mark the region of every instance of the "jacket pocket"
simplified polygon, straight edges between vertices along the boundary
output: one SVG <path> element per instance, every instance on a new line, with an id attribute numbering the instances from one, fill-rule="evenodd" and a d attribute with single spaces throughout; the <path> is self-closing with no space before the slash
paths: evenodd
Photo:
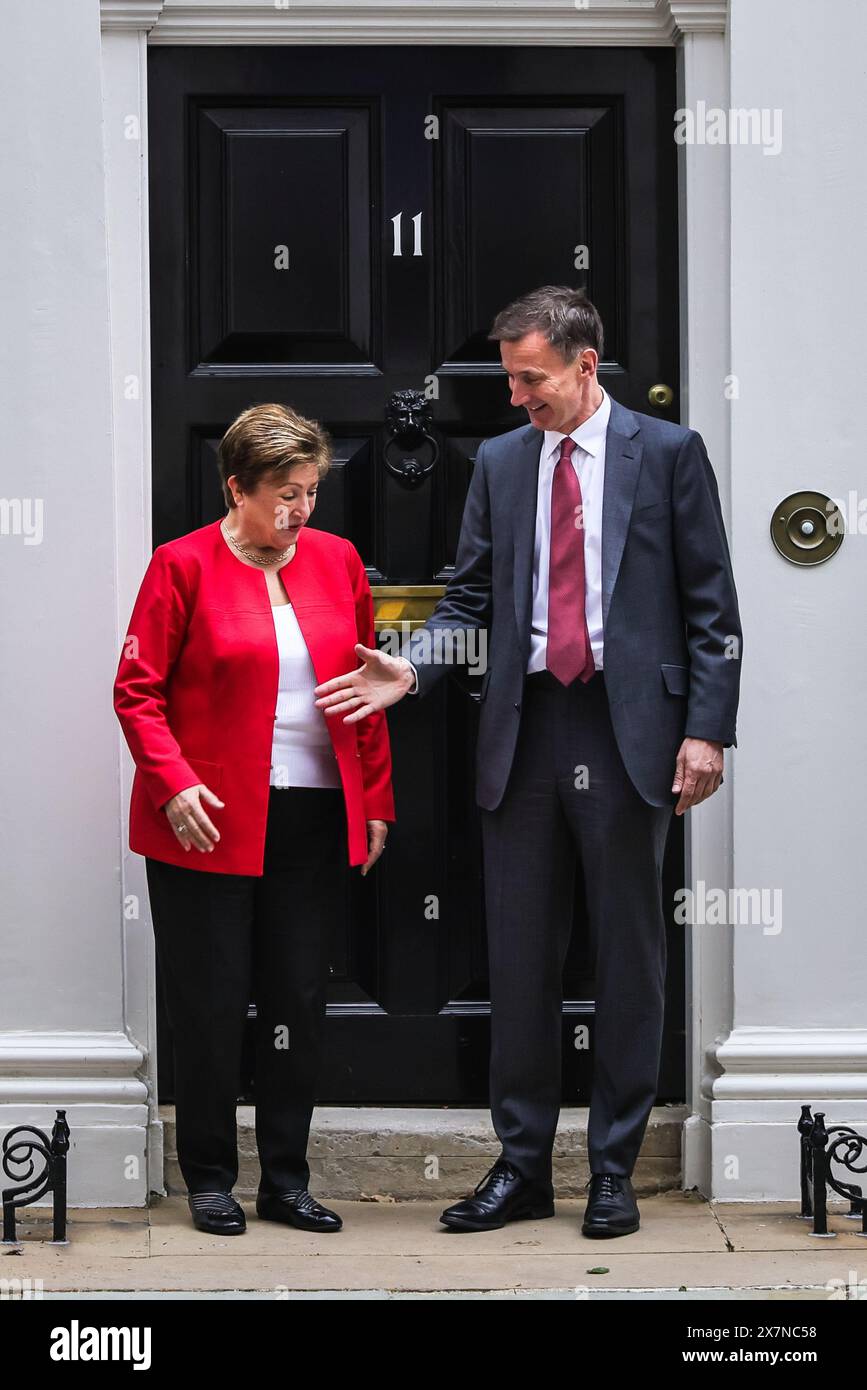
<path id="1" fill-rule="evenodd" d="M 671 496 L 669 495 L 655 501 L 635 506 L 632 512 L 632 516 L 644 516 L 651 515 L 658 512 L 661 513 L 671 508 Z"/>
<path id="2" fill-rule="evenodd" d="M 212 792 L 218 792 L 222 780 L 223 766 L 203 759 L 187 757 L 187 761 L 202 783 L 206 785 Z"/>
<path id="3" fill-rule="evenodd" d="M 690 681 L 690 667 L 674 664 L 661 664 L 660 668 L 666 686 L 669 692 L 673 694 L 688 697 Z"/>

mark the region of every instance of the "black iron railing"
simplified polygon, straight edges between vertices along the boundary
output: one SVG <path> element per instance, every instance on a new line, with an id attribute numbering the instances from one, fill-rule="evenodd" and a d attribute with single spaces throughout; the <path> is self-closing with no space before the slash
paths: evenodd
<path id="1" fill-rule="evenodd" d="M 848 1126 L 825 1126 L 825 1112 L 818 1112 L 813 1116 L 809 1105 L 803 1104 L 798 1125 L 800 1140 L 800 1158 L 801 1218 L 813 1220 L 812 1236 L 832 1237 L 836 1234 L 827 1229 L 827 1192 L 829 1187 L 851 1203 L 845 1218 L 861 1220 L 862 1228 L 857 1234 L 867 1236 L 867 1202 L 861 1186 L 834 1178 L 830 1163 L 836 1162 L 851 1172 L 861 1174 L 867 1172 L 867 1138 Z M 864 1160 L 862 1166 L 858 1166 L 858 1160 Z"/>
<path id="2" fill-rule="evenodd" d="M 3 1188 L 2 1193 L 3 1215 L 3 1243 L 16 1243 L 16 1208 L 30 1205 L 50 1191 L 53 1197 L 53 1242 L 66 1242 L 67 1188 L 66 1160 L 70 1133 L 65 1110 L 58 1109 L 50 1139 L 40 1128 L 24 1125 L 15 1127 L 4 1136 L 2 1148 L 2 1168 L 8 1178 L 24 1178 L 18 1187 Z M 45 1168 L 34 1177 L 34 1152 L 45 1158 Z M 12 1170 L 27 1166 L 23 1175 Z"/>

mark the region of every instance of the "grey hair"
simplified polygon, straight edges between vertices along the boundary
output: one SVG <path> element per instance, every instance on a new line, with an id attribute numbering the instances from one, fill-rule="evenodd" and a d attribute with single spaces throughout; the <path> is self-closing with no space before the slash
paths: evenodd
<path id="1" fill-rule="evenodd" d="M 542 286 L 518 298 L 497 314 L 488 336 L 491 341 L 515 341 L 534 331 L 541 332 L 567 363 L 572 362 L 584 348 L 594 348 L 601 359 L 604 339 L 602 322 L 598 312 L 583 290 L 564 286 Z"/>

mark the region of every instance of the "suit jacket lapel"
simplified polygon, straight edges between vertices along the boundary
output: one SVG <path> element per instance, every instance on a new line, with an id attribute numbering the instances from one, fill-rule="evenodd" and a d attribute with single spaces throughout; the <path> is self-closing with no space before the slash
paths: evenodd
<path id="1" fill-rule="evenodd" d="M 514 550 L 513 591 L 518 634 L 521 641 L 526 665 L 530 636 L 534 549 L 539 471 L 544 433 L 529 424 L 516 452 L 511 508 Z"/>
<path id="2" fill-rule="evenodd" d="M 606 626 L 611 597 L 616 583 L 630 521 L 641 463 L 643 446 L 638 438 L 639 426 L 635 416 L 612 398 L 610 419 L 606 437 L 605 473 L 603 489 L 602 542 L 602 605 L 603 633 Z"/>

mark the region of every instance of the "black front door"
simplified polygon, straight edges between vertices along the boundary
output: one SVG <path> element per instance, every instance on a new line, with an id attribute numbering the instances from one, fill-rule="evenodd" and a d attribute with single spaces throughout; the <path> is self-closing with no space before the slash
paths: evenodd
<path id="1" fill-rule="evenodd" d="M 480 440 L 526 422 L 526 413 L 511 408 L 497 348 L 485 338 L 494 313 L 516 295 L 544 283 L 584 284 L 602 313 L 607 340 L 600 378 L 617 401 L 648 412 L 648 388 L 663 381 L 675 391 L 669 416 L 677 418 L 676 170 L 671 118 L 676 105 L 674 53 L 659 49 L 340 47 L 182 48 L 149 49 L 154 531 L 157 544 L 215 519 L 223 510 L 214 459 L 219 437 L 236 414 L 254 402 L 282 401 L 325 423 L 335 441 L 335 465 L 323 484 L 313 524 L 349 536 L 364 558 L 382 624 L 428 612 L 451 572 L 466 490 Z M 473 683 L 448 677 L 423 701 L 406 700 L 389 712 L 397 816 L 384 857 L 366 881 L 353 871 L 344 920 L 333 943 L 327 1064 L 321 1102 L 486 1103 L 488 1014 L 483 886 L 473 770 L 477 712 Z M 572 946 L 564 981 L 564 1104 L 587 1104 L 594 1007 L 579 874 Z M 670 924 L 669 1001 L 659 1099 L 683 1098 L 683 936 Z M 418 391 L 427 437 L 391 433 L 387 421 L 394 392 Z M 665 870 L 669 898 L 683 880 L 682 821 L 675 821 Z M 162 1024 L 161 1095 L 171 1097 L 170 1040 Z M 256 1081 L 246 1067 L 242 1091 L 254 1097 Z"/>

